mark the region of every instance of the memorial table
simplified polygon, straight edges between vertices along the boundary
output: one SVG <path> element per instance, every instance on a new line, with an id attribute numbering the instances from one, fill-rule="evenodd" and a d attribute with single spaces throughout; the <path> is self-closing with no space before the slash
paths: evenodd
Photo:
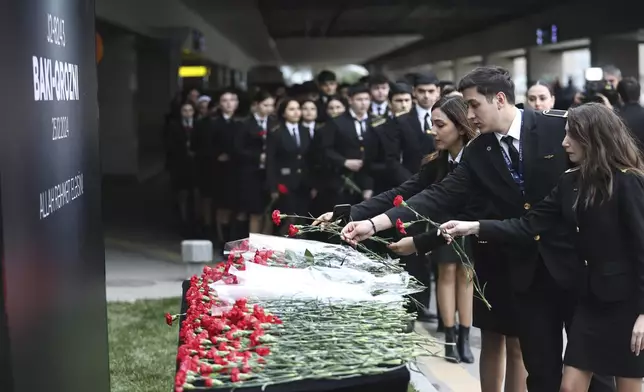
<path id="1" fill-rule="evenodd" d="M 272 385 L 267 386 L 264 390 L 278 392 L 407 392 L 410 379 L 409 371 L 406 366 L 400 366 L 380 374 L 359 376 L 335 380 L 316 380 L 312 379 Z M 190 281 L 184 281 L 182 287 L 181 314 L 185 314 L 187 310 L 188 306 L 186 302 L 186 294 L 190 286 Z M 262 387 L 239 387 L 234 389 L 243 392 L 258 392 L 262 391 Z M 214 388 L 207 391 L 221 391 L 228 390 L 231 388 Z M 182 316 L 179 323 L 183 323 L 184 319 Z"/>

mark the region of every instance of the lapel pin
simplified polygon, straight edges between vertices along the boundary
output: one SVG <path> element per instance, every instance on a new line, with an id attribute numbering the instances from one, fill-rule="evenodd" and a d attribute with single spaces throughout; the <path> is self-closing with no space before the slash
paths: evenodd
<path id="1" fill-rule="evenodd" d="M 491 146 L 487 146 L 487 151 L 491 151 Z"/>

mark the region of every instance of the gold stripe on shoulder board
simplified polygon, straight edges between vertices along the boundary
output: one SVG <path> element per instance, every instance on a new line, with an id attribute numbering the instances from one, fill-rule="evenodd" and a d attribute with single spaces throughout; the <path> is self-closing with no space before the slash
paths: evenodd
<path id="1" fill-rule="evenodd" d="M 401 111 L 403 112 L 399 112 L 395 114 L 396 117 L 401 116 L 405 114 L 409 113 L 409 111 Z"/>
<path id="2" fill-rule="evenodd" d="M 273 127 L 269 130 L 272 132 L 274 132 L 278 130 L 281 126 L 282 125 L 277 125 Z"/>
<path id="3" fill-rule="evenodd" d="M 568 111 L 564 110 L 550 109 L 548 110 L 544 110 L 542 113 L 545 115 L 554 117 L 567 118 L 568 114 Z"/>
<path id="4" fill-rule="evenodd" d="M 385 123 L 386 121 L 386 119 L 384 118 L 377 118 L 373 120 L 371 124 L 372 127 L 376 127 L 381 125 Z"/>
<path id="5" fill-rule="evenodd" d="M 569 173 L 574 172 L 579 170 L 579 166 L 572 168 L 565 171 L 565 173 Z"/>

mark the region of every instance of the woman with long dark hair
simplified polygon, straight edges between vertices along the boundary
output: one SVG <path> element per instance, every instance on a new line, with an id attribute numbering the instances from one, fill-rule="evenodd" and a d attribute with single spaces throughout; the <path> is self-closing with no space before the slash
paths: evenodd
<path id="1" fill-rule="evenodd" d="M 578 273 L 582 295 L 569 331 L 561 391 L 587 392 L 593 374 L 616 376 L 618 392 L 640 392 L 644 368 L 644 355 L 640 355 L 644 349 L 644 236 L 644 161 L 629 130 L 614 112 L 601 104 L 589 103 L 570 110 L 567 117 L 566 134 L 562 144 L 576 168 L 566 171 L 551 194 L 520 219 L 497 221 L 463 222 L 451 221 L 441 226 L 452 236 L 476 234 L 482 239 L 518 243 L 538 240 L 555 228 L 566 227 L 572 232 L 579 258 Z"/>
<path id="2" fill-rule="evenodd" d="M 473 286 L 470 281 L 468 270 L 451 246 L 446 245 L 432 251 L 430 256 L 432 261 L 438 265 L 437 298 L 441 318 L 445 329 L 446 350 L 445 358 L 451 362 L 474 363 L 474 358 L 469 345 L 469 330 L 472 324 Z M 437 151 L 424 158 L 422 172 L 428 182 L 435 183 L 440 181 L 456 168 L 462 156 L 464 147 L 478 134 L 467 119 L 467 106 L 462 98 L 443 97 L 433 105 L 431 112 L 433 125 L 432 130 Z M 413 253 L 426 254 L 431 250 L 427 247 L 429 240 L 428 235 L 436 235 L 432 232 L 404 238 L 389 246 L 393 251 L 401 255 L 408 255 Z M 470 249 L 470 238 L 465 238 L 461 245 L 466 249 Z M 458 341 L 455 323 L 455 315 L 458 310 L 459 318 Z"/>

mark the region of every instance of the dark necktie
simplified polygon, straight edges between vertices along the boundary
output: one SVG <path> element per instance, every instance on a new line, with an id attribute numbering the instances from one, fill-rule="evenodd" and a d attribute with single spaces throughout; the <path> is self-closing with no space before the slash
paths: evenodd
<path id="1" fill-rule="evenodd" d="M 509 157 L 511 161 L 511 166 L 513 171 L 518 175 L 519 173 L 519 166 L 520 156 L 518 152 L 513 143 L 514 138 L 511 136 L 505 136 L 501 139 L 508 147 Z"/>
<path id="2" fill-rule="evenodd" d="M 364 127 L 364 122 L 355 118 L 354 117 L 354 121 L 357 123 L 359 131 L 358 138 L 360 141 L 361 139 L 362 141 L 365 130 Z"/>
<path id="3" fill-rule="evenodd" d="M 450 173 L 454 171 L 457 167 L 458 166 L 458 162 L 453 161 L 449 161 L 449 171 Z"/>
<path id="4" fill-rule="evenodd" d="M 429 131 L 432 129 L 430 116 L 429 112 L 427 112 L 424 118 L 425 126 L 425 131 Z"/>
<path id="5" fill-rule="evenodd" d="M 377 109 L 378 115 L 382 115 L 383 114 L 383 110 L 382 106 L 379 106 Z"/>
<path id="6" fill-rule="evenodd" d="M 291 128 L 291 134 L 295 140 L 297 147 L 300 147 L 300 144 L 299 131 L 297 126 L 295 126 Z"/>

